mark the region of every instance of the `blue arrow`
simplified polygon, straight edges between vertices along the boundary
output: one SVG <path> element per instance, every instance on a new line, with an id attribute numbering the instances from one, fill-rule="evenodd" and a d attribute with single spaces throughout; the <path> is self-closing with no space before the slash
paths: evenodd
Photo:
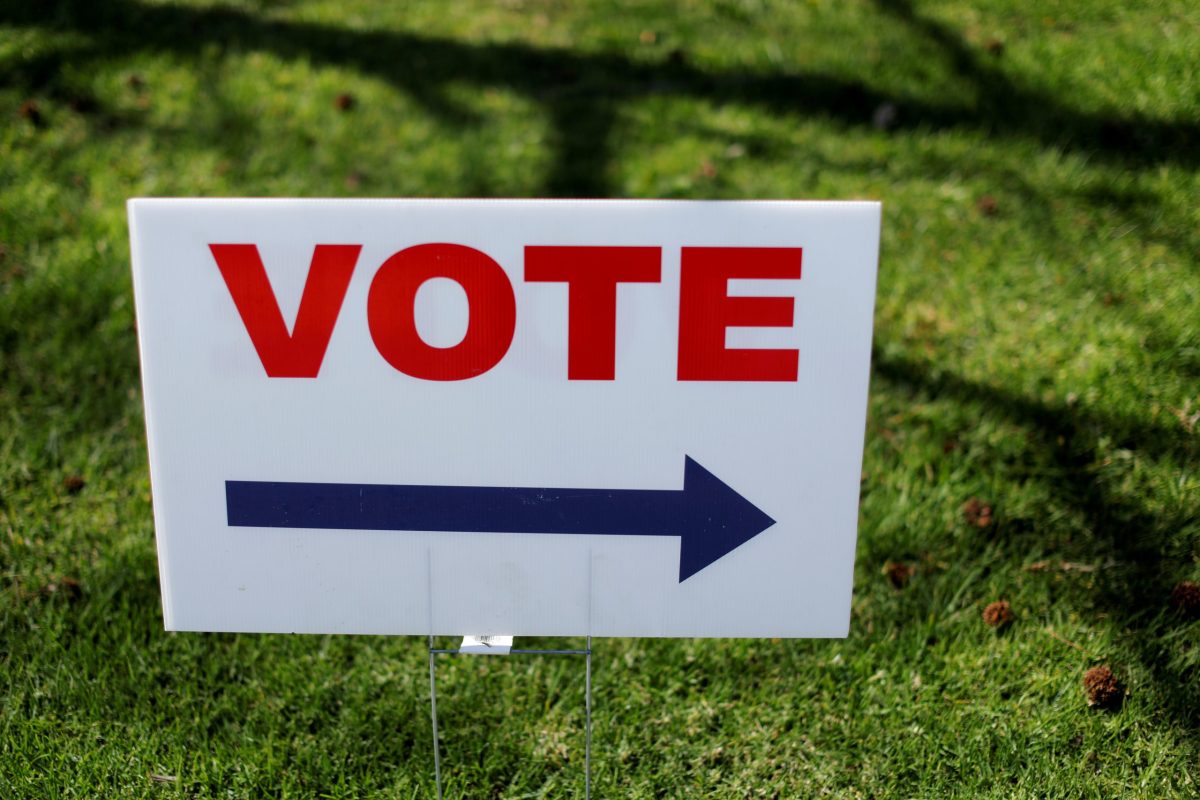
<path id="1" fill-rule="evenodd" d="M 683 490 L 630 490 L 359 484 L 248 481 L 226 481 L 227 518 L 229 526 L 361 530 L 389 530 L 665 536 L 681 536 L 679 574 L 680 583 L 776 523 L 773 519 L 689 457 L 685 457 Z"/>

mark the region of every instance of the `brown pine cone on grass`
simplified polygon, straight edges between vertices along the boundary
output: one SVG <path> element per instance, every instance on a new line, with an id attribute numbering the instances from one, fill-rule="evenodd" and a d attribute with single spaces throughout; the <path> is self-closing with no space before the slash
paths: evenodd
<path id="1" fill-rule="evenodd" d="M 1083 684 L 1087 694 L 1089 707 L 1111 710 L 1119 708 L 1123 702 L 1126 693 L 1124 687 L 1107 665 L 1100 665 L 1087 670 L 1083 678 Z"/>

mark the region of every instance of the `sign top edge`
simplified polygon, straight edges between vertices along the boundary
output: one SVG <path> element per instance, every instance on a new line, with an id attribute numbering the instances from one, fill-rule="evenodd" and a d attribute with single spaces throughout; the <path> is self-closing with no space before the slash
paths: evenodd
<path id="1" fill-rule="evenodd" d="M 878 200 L 746 199 L 742 200 L 668 199 L 604 199 L 582 198 L 421 198 L 413 197 L 391 198 L 309 198 L 241 197 L 220 198 L 206 197 L 134 197 L 127 200 L 127 209 L 153 205 L 198 204 L 203 205 L 234 204 L 238 205 L 265 204 L 280 206 L 356 205 L 367 206 L 391 204 L 396 205 L 447 205 L 568 204 L 616 206 L 669 206 L 673 207 L 692 206 L 798 206 L 813 207 L 834 206 L 839 207 L 880 208 L 883 202 Z"/>

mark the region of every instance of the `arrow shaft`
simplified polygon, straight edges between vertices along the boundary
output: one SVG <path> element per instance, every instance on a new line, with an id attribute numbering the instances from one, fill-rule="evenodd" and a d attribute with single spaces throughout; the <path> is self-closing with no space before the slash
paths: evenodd
<path id="1" fill-rule="evenodd" d="M 226 481 L 228 525 L 235 526 L 368 530 L 396 530 L 629 535 L 680 535 L 681 490 L 623 490 L 360 484 L 245 481 Z"/>

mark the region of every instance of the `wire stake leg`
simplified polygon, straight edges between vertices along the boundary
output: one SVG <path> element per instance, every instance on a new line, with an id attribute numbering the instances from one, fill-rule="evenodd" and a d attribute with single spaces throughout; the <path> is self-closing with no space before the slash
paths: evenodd
<path id="1" fill-rule="evenodd" d="M 585 687 L 585 800 L 590 800 L 591 794 L 592 707 L 592 637 L 588 634 L 586 649 L 512 649 L 507 653 L 522 655 L 582 655 L 586 656 Z M 436 691 L 436 657 L 441 654 L 457 655 L 466 652 L 461 648 L 434 648 L 434 637 L 431 633 L 428 640 L 431 718 L 437 800 L 443 800 L 443 789 L 440 764 L 440 745 L 437 712 Z"/>
<path id="2" fill-rule="evenodd" d="M 586 711 L 585 734 L 585 800 L 590 800 L 591 774 L 592 715 L 591 669 L 592 655 L 591 637 L 590 634 L 587 638 L 586 653 L 585 705 Z"/>
<path id="3" fill-rule="evenodd" d="M 433 645 L 434 643 L 432 633 L 429 637 L 429 658 L 431 713 L 433 744 L 435 768 L 435 777 L 437 796 L 438 800 L 442 800 L 443 793 L 440 769 L 440 752 L 437 713 L 436 701 L 435 654 Z"/>

